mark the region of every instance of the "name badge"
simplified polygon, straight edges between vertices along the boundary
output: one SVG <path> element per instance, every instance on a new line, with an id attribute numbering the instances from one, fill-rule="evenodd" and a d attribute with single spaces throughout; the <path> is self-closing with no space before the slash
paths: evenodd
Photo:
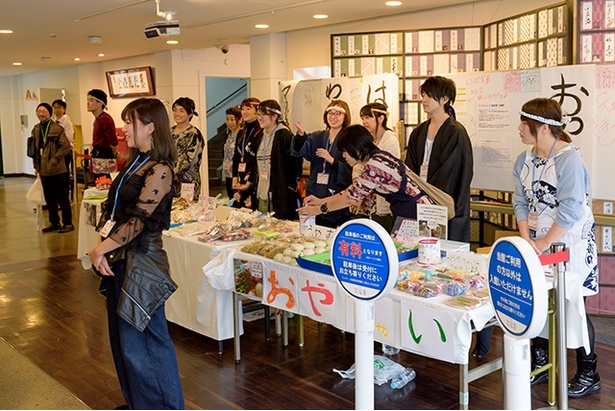
<path id="1" fill-rule="evenodd" d="M 537 230 L 538 224 L 538 214 L 535 212 L 530 212 L 528 216 L 528 222 L 527 220 L 528 229 L 535 231 Z"/>
<path id="2" fill-rule="evenodd" d="M 245 172 L 246 170 L 246 163 L 240 162 L 238 165 L 238 172 Z"/>
<path id="3" fill-rule="evenodd" d="M 317 176 L 317 184 L 328 185 L 329 178 L 329 174 L 325 173 L 318 173 Z"/>
<path id="4" fill-rule="evenodd" d="M 107 220 L 107 221 L 104 226 L 103 226 L 99 232 L 100 235 L 105 238 L 109 235 L 111 231 L 115 224 L 115 221 L 111 220 Z"/>
<path id="5" fill-rule="evenodd" d="M 266 171 L 261 171 L 260 174 L 260 180 L 263 181 L 268 181 L 268 172 Z"/>
<path id="6" fill-rule="evenodd" d="M 428 164 L 422 164 L 420 168 L 420 176 L 423 180 L 427 181 L 428 169 Z"/>

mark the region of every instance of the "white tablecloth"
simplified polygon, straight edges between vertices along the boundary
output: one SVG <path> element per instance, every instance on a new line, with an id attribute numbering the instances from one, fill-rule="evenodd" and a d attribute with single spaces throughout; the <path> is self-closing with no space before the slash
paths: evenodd
<path id="1" fill-rule="evenodd" d="M 411 295 L 394 289 L 390 294 L 375 303 L 375 322 L 374 339 L 424 356 L 458 364 L 466 364 L 472 340 L 472 323 L 479 331 L 494 315 L 491 305 L 487 304 L 471 310 L 450 307 L 444 303 L 448 296 L 440 296 L 428 299 Z M 268 305 L 311 318 L 350 332 L 354 332 L 354 300 L 346 295 L 333 276 L 286 265 L 261 256 L 238 252 L 234 256 L 238 268 L 242 262 L 254 272 L 262 272 L 263 294 L 263 303 Z"/>
<path id="2" fill-rule="evenodd" d="M 175 229 L 164 232 L 163 239 L 164 248 L 168 254 L 171 276 L 178 285 L 178 289 L 166 302 L 166 317 L 170 321 L 191 330 L 219 341 L 234 337 L 232 291 L 228 290 L 224 291 L 213 289 L 207 281 L 203 272 L 202 267 L 224 249 L 235 247 L 238 243 L 214 244 L 204 243 L 197 240 L 196 236 L 189 237 L 180 235 Z M 243 334 L 243 325 L 241 330 Z"/>

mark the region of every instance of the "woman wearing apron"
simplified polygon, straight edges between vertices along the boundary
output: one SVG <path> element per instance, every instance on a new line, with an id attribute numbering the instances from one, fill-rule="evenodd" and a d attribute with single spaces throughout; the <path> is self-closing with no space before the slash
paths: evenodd
<path id="1" fill-rule="evenodd" d="M 589 174 L 578 148 L 571 143 L 570 137 L 563 129 L 570 119 L 562 116 L 561 107 L 554 99 L 538 98 L 529 101 L 522 106 L 521 122 L 518 128 L 522 142 L 533 146 L 518 157 L 515 163 L 513 174 L 516 187 L 513 202 L 521 236 L 529 242 L 539 255 L 548 250 L 553 242 L 563 242 L 570 250 L 570 260 L 568 270 L 578 274 L 584 297 L 598 294 L 598 277 L 597 254 L 593 216 L 590 203 L 590 187 Z M 594 349 L 594 330 L 590 318 L 586 315 L 589 340 L 589 352 L 583 347 L 576 348 L 577 372 L 569 383 L 569 398 L 579 398 L 601 390 L 600 376 L 596 370 L 597 358 Z M 532 342 L 532 370 L 547 364 L 547 339 L 535 338 Z M 531 378 L 531 385 L 547 381 L 547 371 Z"/>

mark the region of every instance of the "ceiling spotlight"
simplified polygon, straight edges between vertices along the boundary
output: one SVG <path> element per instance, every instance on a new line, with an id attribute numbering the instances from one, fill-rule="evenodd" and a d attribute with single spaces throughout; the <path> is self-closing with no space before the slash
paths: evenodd
<path id="1" fill-rule="evenodd" d="M 261 29 L 265 29 L 269 28 L 269 25 L 265 24 L 257 24 L 256 23 L 255 28 Z"/>
<path id="2" fill-rule="evenodd" d="M 13 30 L 7 29 L 0 29 L 0 34 L 12 34 L 13 32 Z"/>
<path id="3" fill-rule="evenodd" d="M 95 36 L 93 35 L 88 37 L 90 45 L 91 44 L 101 44 L 102 42 L 102 37 L 100 36 Z"/>
<path id="4" fill-rule="evenodd" d="M 328 15 L 324 14 L 317 14 L 313 15 L 313 18 L 316 19 L 324 19 L 328 18 Z"/>
<path id="5" fill-rule="evenodd" d="M 384 4 L 387 6 L 394 7 L 402 5 L 402 2 L 400 1 L 388 1 Z"/>
<path id="6" fill-rule="evenodd" d="M 98 57 L 103 57 L 106 55 L 104 53 L 100 53 L 99 52 Z"/>
<path id="7" fill-rule="evenodd" d="M 12 65 L 15 66 L 20 66 L 23 64 L 20 62 L 13 62 Z"/>
<path id="8" fill-rule="evenodd" d="M 80 59 L 79 57 L 75 57 L 74 60 L 75 61 L 77 62 L 81 60 Z"/>
<path id="9" fill-rule="evenodd" d="M 41 62 L 44 63 L 48 63 L 50 59 L 50 57 L 44 56 L 42 57 L 41 58 Z"/>
<path id="10" fill-rule="evenodd" d="M 180 42 L 176 40 L 169 40 L 165 42 L 167 43 L 166 44 L 172 45 L 176 45 Z"/>

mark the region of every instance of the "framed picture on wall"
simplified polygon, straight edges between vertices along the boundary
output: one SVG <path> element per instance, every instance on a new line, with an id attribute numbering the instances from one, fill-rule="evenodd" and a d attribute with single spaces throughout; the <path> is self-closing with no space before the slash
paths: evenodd
<path id="1" fill-rule="evenodd" d="M 152 67 L 144 67 L 110 71 L 106 71 L 106 75 L 110 96 L 113 98 L 130 97 L 147 96 L 155 95 L 155 90 L 152 72 Z"/>

